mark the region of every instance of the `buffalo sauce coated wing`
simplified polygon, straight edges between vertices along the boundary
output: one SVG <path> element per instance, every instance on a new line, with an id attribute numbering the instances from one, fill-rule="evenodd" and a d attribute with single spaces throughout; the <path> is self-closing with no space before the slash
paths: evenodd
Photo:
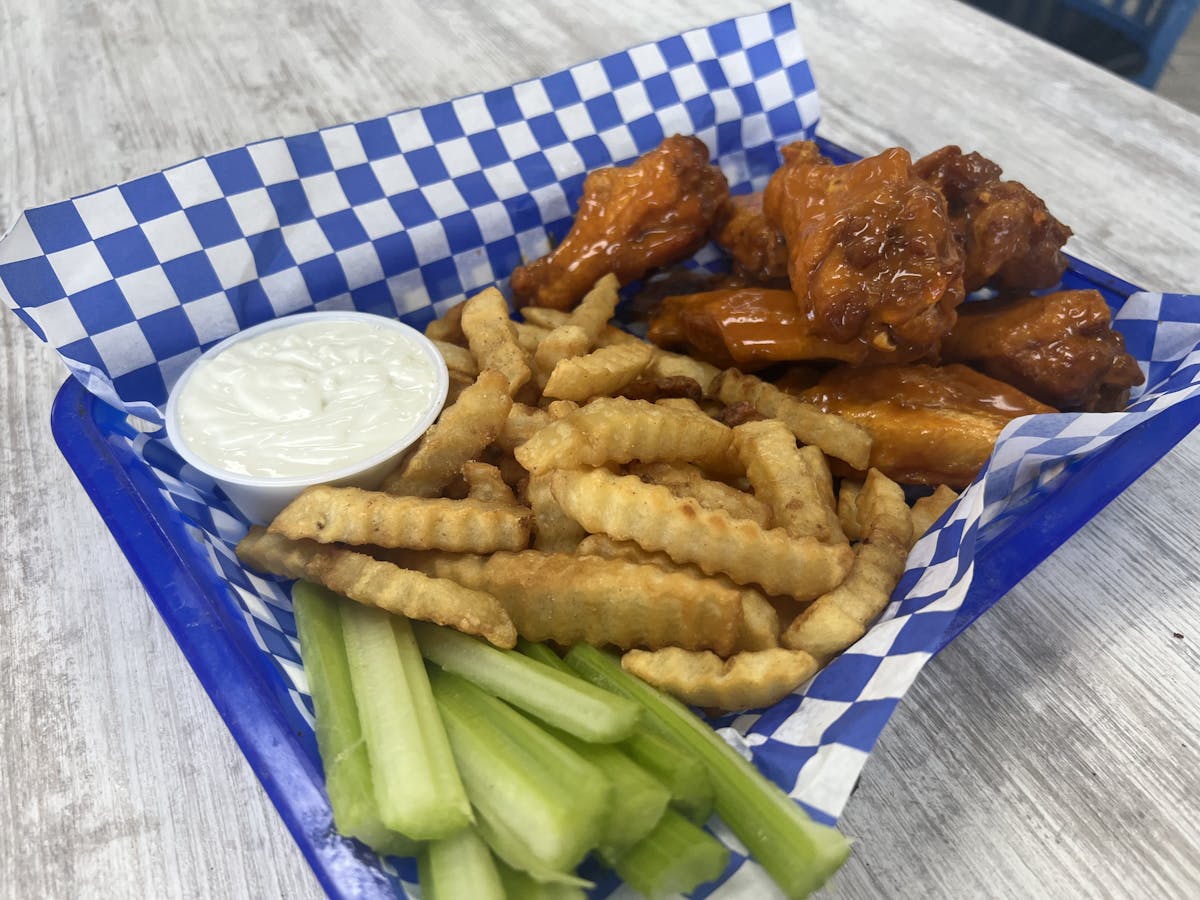
<path id="1" fill-rule="evenodd" d="M 777 362 L 807 360 L 860 361 L 865 348 L 859 343 L 841 343 L 815 335 L 799 308 L 796 297 L 790 290 L 755 287 L 740 287 L 666 297 L 651 320 L 647 337 L 654 343 L 669 349 L 681 349 L 715 365 L 751 370 Z"/>
<path id="2" fill-rule="evenodd" d="M 759 192 L 728 197 L 719 212 L 713 230 L 713 240 L 731 256 L 734 274 L 759 283 L 766 283 L 787 278 L 787 248 L 781 233 L 766 217 L 763 210 L 763 194 Z"/>
<path id="3" fill-rule="evenodd" d="M 1131 386 L 1143 383 L 1144 377 L 1135 360 L 1126 350 L 1122 336 L 1111 328 L 1111 312 L 1101 293 L 1093 290 L 1075 290 L 1019 299 L 970 302 L 959 308 L 959 321 L 943 343 L 943 360 L 965 363 L 1017 387 L 1032 396 L 1061 410 L 1116 411 L 1125 407 Z"/>
<path id="4" fill-rule="evenodd" d="M 941 338 L 953 325 L 956 307 L 964 297 L 962 280 L 963 262 L 941 194 L 914 173 L 909 154 L 899 147 L 847 165 L 827 165 L 809 142 L 784 147 L 784 163 L 770 179 L 763 199 L 767 219 L 780 229 L 786 242 L 790 283 L 815 335 L 843 343 L 861 342 L 874 362 L 905 362 L 936 353 Z"/>
<path id="5" fill-rule="evenodd" d="M 965 254 L 964 288 L 969 292 L 991 282 L 1004 289 L 1033 290 L 1050 287 L 1058 283 L 1068 262 L 1060 249 L 1071 235 L 1071 230 L 1049 213 L 1043 201 L 1021 183 L 1000 180 L 1002 170 L 998 165 L 975 152 L 964 154 L 959 147 L 951 145 L 933 152 L 915 163 L 916 172 L 944 195 L 959 243 Z"/>
<path id="6" fill-rule="evenodd" d="M 901 483 L 966 487 L 982 467 L 1003 427 L 1019 416 L 1056 411 L 1011 386 L 959 364 L 936 367 L 920 364 L 837 368 L 826 374 L 817 385 L 796 395 L 828 412 L 839 414 L 866 429 L 872 436 L 870 465 Z"/>
<path id="7" fill-rule="evenodd" d="M 675 135 L 628 166 L 599 169 L 587 175 L 574 224 L 564 240 L 546 256 L 513 271 L 511 284 L 517 304 L 567 309 L 573 307 L 604 274 L 615 273 L 622 285 L 642 277 L 653 269 L 682 260 L 696 251 L 705 241 L 718 209 L 728 195 L 728 185 L 721 171 L 709 163 L 709 149 L 698 138 Z"/>

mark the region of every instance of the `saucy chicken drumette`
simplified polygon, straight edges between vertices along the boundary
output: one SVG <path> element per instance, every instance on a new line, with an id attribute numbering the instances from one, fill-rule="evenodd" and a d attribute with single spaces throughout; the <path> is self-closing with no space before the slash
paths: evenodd
<path id="1" fill-rule="evenodd" d="M 704 244 L 718 210 L 728 195 L 728 183 L 720 170 L 711 164 L 708 147 L 696 137 L 674 135 L 628 166 L 596 169 L 585 180 L 576 218 L 568 235 L 549 254 L 514 270 L 511 285 L 518 306 L 535 305 L 563 310 L 573 308 L 603 275 L 614 272 L 622 285 L 643 277 L 650 271 L 686 259 Z"/>

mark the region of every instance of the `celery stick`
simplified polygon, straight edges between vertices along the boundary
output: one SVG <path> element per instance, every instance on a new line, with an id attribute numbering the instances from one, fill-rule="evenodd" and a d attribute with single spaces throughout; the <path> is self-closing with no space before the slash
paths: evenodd
<path id="1" fill-rule="evenodd" d="M 407 620 L 370 607 L 348 602 L 342 606 L 342 627 L 353 688 L 370 761 L 381 819 L 388 827 L 415 840 L 430 840 L 447 837 L 466 827 L 472 819 L 470 806 L 430 689 L 423 662 Z"/>
<path id="2" fill-rule="evenodd" d="M 517 651 L 530 658 L 556 669 L 561 672 L 574 674 L 574 670 L 570 668 L 554 649 L 547 644 L 541 642 L 535 643 L 523 638 L 518 638 Z"/>
<path id="3" fill-rule="evenodd" d="M 582 643 L 571 649 L 566 658 L 569 665 L 591 682 L 642 703 L 647 711 L 644 726 L 673 741 L 706 764 L 714 787 L 717 812 L 789 897 L 804 897 L 819 888 L 847 858 L 850 845 L 837 830 L 813 822 L 796 803 L 765 778 L 686 707 L 624 671 L 614 657 Z"/>
<path id="4" fill-rule="evenodd" d="M 650 834 L 617 860 L 613 868 L 630 886 L 650 898 L 690 892 L 700 885 L 718 878 L 724 871 L 729 859 L 729 851 L 718 840 L 670 809 Z"/>
<path id="5" fill-rule="evenodd" d="M 340 606 L 348 601 L 322 587 L 306 582 L 297 582 L 292 589 L 293 608 L 304 668 L 315 712 L 315 733 L 326 779 L 326 787 L 336 827 L 340 833 L 358 839 L 383 855 L 415 855 L 417 844 L 386 828 L 380 818 L 366 745 L 363 741 L 357 706 L 354 698 L 342 630 Z"/>
<path id="6" fill-rule="evenodd" d="M 707 770 L 701 761 L 683 752 L 676 744 L 654 732 L 639 731 L 618 745 L 629 757 L 668 788 L 671 793 L 671 806 L 698 825 L 703 825 L 711 815 L 714 807 L 714 791 Z"/>
<path id="7" fill-rule="evenodd" d="M 562 741 L 602 771 L 612 785 L 612 798 L 597 847 L 599 857 L 610 865 L 620 856 L 652 831 L 667 809 L 671 796 L 668 789 L 615 746 L 599 744 L 589 744 L 569 735 L 551 731 Z"/>
<path id="8" fill-rule="evenodd" d="M 500 862 L 498 866 L 500 874 L 507 896 L 513 900 L 586 900 L 586 894 L 583 887 L 557 883 L 540 883 L 526 873 Z"/>
<path id="9" fill-rule="evenodd" d="M 423 900 L 460 900 L 465 897 L 474 900 L 504 900 L 506 893 L 496 864 L 486 844 L 473 828 L 465 828 L 452 836 L 428 843 L 418 858 L 419 881 Z"/>
<path id="10" fill-rule="evenodd" d="M 502 824 L 526 845 L 534 857 L 551 869 L 572 870 L 597 843 L 612 790 L 602 772 L 533 722 L 463 678 L 437 669 L 430 672 L 430 681 L 448 733 L 455 758 L 472 801 L 481 816 Z"/>
<path id="11" fill-rule="evenodd" d="M 485 810 L 477 810 L 477 829 L 496 857 L 509 866 L 526 874 L 534 881 L 540 884 L 559 884 L 570 887 L 589 888 L 595 885 L 574 873 L 550 867 L 535 857 L 524 838 L 518 835 L 505 823 L 492 819 Z"/>
<path id="12" fill-rule="evenodd" d="M 513 651 L 502 650 L 454 630 L 427 623 L 412 623 L 422 654 L 442 668 L 470 680 L 488 692 L 552 725 L 589 742 L 615 742 L 630 735 L 642 712 L 637 704 L 595 687 L 568 670 L 564 673 Z"/>

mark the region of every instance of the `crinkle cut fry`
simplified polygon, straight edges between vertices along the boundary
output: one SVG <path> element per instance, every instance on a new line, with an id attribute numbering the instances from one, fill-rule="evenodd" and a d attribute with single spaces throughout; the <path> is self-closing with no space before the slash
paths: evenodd
<path id="1" fill-rule="evenodd" d="M 625 463 L 636 459 L 644 462 L 663 461 L 690 461 L 709 471 L 728 472 L 738 470 L 732 451 L 732 430 L 702 413 L 691 413 L 640 400 L 617 398 L 599 398 L 536 433 L 515 452 L 518 460 L 531 473 L 543 473 L 564 466 L 564 460 L 570 459 L 572 465 L 600 466 L 610 462 Z"/>
<path id="2" fill-rule="evenodd" d="M 502 372 L 492 369 L 484 369 L 473 384 L 463 390 L 455 403 L 444 410 L 437 422 L 421 438 L 416 448 L 383 482 L 382 489 L 388 493 L 422 497 L 436 497 L 460 471 L 463 463 L 477 458 L 502 430 L 512 405 L 508 377 Z"/>
<path id="3" fill-rule="evenodd" d="M 798 449 L 793 432 L 779 419 L 744 423 L 734 429 L 734 448 L 744 466 L 755 496 L 766 502 L 772 510 L 775 526 L 784 528 L 793 538 L 810 535 L 825 543 L 842 543 L 846 541 L 835 508 L 831 475 L 823 452 L 813 445 Z"/>
<path id="4" fill-rule="evenodd" d="M 534 473 L 526 481 L 524 497 L 534 516 L 534 548 L 540 551 L 568 553 L 573 552 L 585 535 L 584 529 L 572 518 L 564 513 L 551 491 L 548 473 Z"/>
<path id="5" fill-rule="evenodd" d="M 411 618 L 452 627 L 465 633 L 480 635 L 496 646 L 507 648 L 515 646 L 517 633 L 512 620 L 500 602 L 492 595 L 445 579 L 434 578 L 338 546 L 324 545 L 311 541 L 293 541 L 255 526 L 237 546 L 237 556 L 249 568 L 291 578 L 316 582 L 357 602 Z"/>
<path id="6" fill-rule="evenodd" d="M 734 652 L 762 650 L 779 646 L 780 620 L 775 607 L 756 589 L 735 584 L 723 575 L 713 576 L 721 583 L 738 591 L 742 601 L 742 621 Z M 577 555 L 593 555 L 612 560 L 621 560 L 644 565 L 653 565 L 665 571 L 682 571 L 697 577 L 707 577 L 695 566 L 676 563 L 666 554 L 660 551 L 650 552 L 631 541 L 617 541 L 605 534 L 591 534 L 580 541 L 575 551 Z"/>
<path id="7" fill-rule="evenodd" d="M 708 509 L 723 509 L 733 517 L 749 519 L 766 528 L 772 527 L 773 518 L 770 508 L 759 498 L 722 482 L 710 480 L 697 468 L 689 464 L 657 462 L 633 464 L 629 466 L 630 473 L 637 475 L 649 483 L 665 486 L 678 497 L 690 497 Z"/>
<path id="8" fill-rule="evenodd" d="M 849 420 L 823 411 L 812 404 L 806 403 L 753 376 L 745 375 L 736 369 L 726 369 L 713 383 L 712 392 L 723 403 L 730 405 L 740 402 L 748 402 L 766 417 L 781 419 L 803 443 L 817 446 L 827 455 L 843 460 L 859 471 L 868 468 L 871 446 L 871 437 L 867 431 Z"/>
<path id="9" fill-rule="evenodd" d="M 958 498 L 958 493 L 948 486 L 943 484 L 938 486 L 933 493 L 917 500 L 911 508 L 912 532 L 910 544 L 915 544 L 932 526 L 941 516 Z"/>
<path id="10" fill-rule="evenodd" d="M 867 627 L 885 608 L 905 568 L 912 531 L 911 515 L 904 498 L 903 489 L 877 470 L 871 469 L 857 498 L 858 518 L 864 536 L 856 549 L 854 562 L 844 582 L 834 589 L 819 597 L 792 622 L 784 633 L 782 642 L 785 647 L 807 651 L 823 663 L 862 637 Z"/>
<path id="11" fill-rule="evenodd" d="M 286 507 L 271 523 L 269 531 L 293 539 L 311 539 L 323 543 L 369 544 L 383 547 L 482 553 L 504 550 L 520 550 L 528 546 L 533 524 L 533 512 L 514 503 L 490 503 L 474 499 L 454 500 L 398 496 L 351 487 L 334 487 L 322 485 L 307 489 Z"/>
<path id="12" fill-rule="evenodd" d="M 503 474 L 497 466 L 485 462 L 471 461 L 464 464 L 461 471 L 467 486 L 469 499 L 498 504 L 518 505 L 512 489 L 503 478 Z"/>
<path id="13" fill-rule="evenodd" d="M 654 351 L 647 345 L 637 342 L 601 348 L 586 355 L 562 359 L 556 364 L 545 385 L 543 395 L 549 398 L 585 401 L 593 397 L 611 395 L 639 376 L 651 359 Z"/>
<path id="14" fill-rule="evenodd" d="M 706 510 L 692 499 L 675 497 L 667 488 L 646 484 L 635 476 L 616 476 L 602 469 L 587 471 L 556 471 L 551 477 L 552 490 L 563 510 L 591 533 L 604 532 L 619 540 L 633 540 L 647 550 L 663 550 L 677 562 L 696 564 L 705 574 L 723 573 L 739 584 L 759 584 L 769 593 L 807 600 L 821 595 L 842 581 L 854 556 L 847 546 L 821 544 L 813 538 L 793 539 L 781 529 L 765 530 L 749 520 L 734 519 L 722 510 Z"/>
<path id="15" fill-rule="evenodd" d="M 519 344 L 515 326 L 510 317 L 508 304 L 497 288 L 491 287 L 470 298 L 464 308 L 461 326 L 480 369 L 495 369 L 504 373 L 508 380 L 510 395 L 514 395 L 530 378 L 532 373 L 526 353 Z"/>
<path id="16" fill-rule="evenodd" d="M 793 692 L 818 670 L 818 662 L 807 652 L 777 648 L 738 653 L 726 660 L 709 651 L 688 651 L 670 647 L 655 651 L 631 650 L 622 655 L 621 665 L 625 670 L 690 705 L 727 711 L 768 707 Z"/>
<path id="17" fill-rule="evenodd" d="M 432 575 L 489 591 L 506 607 L 521 636 L 532 641 L 548 640 L 565 645 L 583 642 L 599 646 L 611 644 L 622 648 L 680 646 L 690 649 L 709 649 L 727 656 L 737 644 L 742 606 L 739 593 L 714 581 L 627 562 L 531 550 L 517 553 L 499 552 L 490 556 L 428 554 L 406 561 Z"/>

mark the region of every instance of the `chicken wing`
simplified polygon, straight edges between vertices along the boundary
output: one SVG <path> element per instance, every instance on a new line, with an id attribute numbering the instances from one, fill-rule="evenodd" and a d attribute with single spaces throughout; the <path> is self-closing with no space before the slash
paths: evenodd
<path id="1" fill-rule="evenodd" d="M 864 367 L 840 367 L 827 373 L 817 385 L 796 395 L 828 412 L 836 413 L 868 430 L 873 440 L 869 464 L 900 483 L 965 487 L 984 465 L 1003 427 L 1018 416 L 1056 411 L 1011 386 L 959 364 L 936 367 L 920 364 Z"/>
<path id="2" fill-rule="evenodd" d="M 675 135 L 628 166 L 599 169 L 587 175 L 575 220 L 565 239 L 546 256 L 514 270 L 511 282 L 516 304 L 568 309 L 574 306 L 602 275 L 615 272 L 622 285 L 642 277 L 653 269 L 679 261 L 693 254 L 706 240 L 718 209 L 728 195 L 728 183 L 719 169 L 710 164 L 709 149 L 698 138 Z"/>
<path id="3" fill-rule="evenodd" d="M 975 152 L 964 154 L 959 147 L 950 145 L 933 152 L 914 163 L 917 174 L 939 190 L 945 198 L 956 235 L 965 255 L 964 283 L 968 293 L 992 281 L 1002 289 L 1027 291 L 1050 287 L 1058 283 L 1068 262 L 1061 251 L 1072 231 L 1049 213 L 1043 201 L 1020 182 L 999 180 L 1003 170 L 998 165 Z"/>
<path id="4" fill-rule="evenodd" d="M 814 334 L 810 323 L 801 313 L 796 297 L 790 290 L 755 287 L 741 287 L 666 297 L 651 319 L 647 337 L 656 344 L 668 349 L 680 349 L 720 367 L 734 367 L 750 371 L 778 362 L 806 360 L 829 360 L 860 363 L 866 356 L 867 346 L 859 342 L 842 343 Z"/>
<path id="5" fill-rule="evenodd" d="M 782 234 L 766 217 L 763 210 L 763 194 L 758 192 L 728 197 L 719 212 L 713 230 L 713 240 L 729 254 L 733 263 L 733 273 L 755 283 L 766 283 L 787 278 L 787 249 Z"/>
<path id="6" fill-rule="evenodd" d="M 789 278 L 803 314 L 812 324 L 813 335 L 844 343 L 860 342 L 866 346 L 869 359 L 876 362 L 906 362 L 936 353 L 940 339 L 954 323 L 954 310 L 963 298 L 961 253 L 953 235 L 942 194 L 915 175 L 909 154 L 899 147 L 845 166 L 824 164 L 811 143 L 804 142 L 783 148 L 784 163 L 770 179 L 763 198 L 766 218 L 782 232 L 787 246 Z"/>
<path id="7" fill-rule="evenodd" d="M 1074 290 L 1018 299 L 969 302 L 959 308 L 959 320 L 942 345 L 943 360 L 964 363 L 1003 381 L 1060 410 L 1115 411 L 1125 408 L 1131 386 L 1143 383 L 1144 377 L 1133 357 L 1126 351 L 1122 336 L 1111 328 L 1111 312 L 1101 293 L 1093 290 Z"/>

